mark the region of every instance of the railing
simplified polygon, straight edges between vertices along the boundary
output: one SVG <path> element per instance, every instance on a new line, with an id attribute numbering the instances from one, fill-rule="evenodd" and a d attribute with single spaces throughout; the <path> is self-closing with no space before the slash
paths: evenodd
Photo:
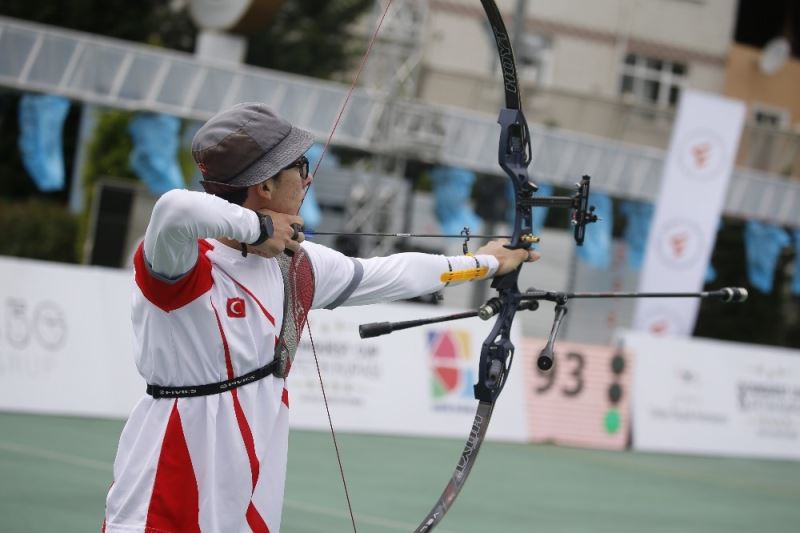
<path id="1" fill-rule="evenodd" d="M 0 17 L 0 85 L 20 90 L 58 94 L 88 103 L 134 110 L 170 113 L 187 119 L 204 120 L 222 108 L 241 101 L 262 101 L 277 109 L 292 122 L 313 132 L 320 140 L 326 138 L 348 89 L 345 85 L 247 66 L 202 62 L 188 54 Z M 638 108 L 625 115 L 622 103 L 599 108 L 596 122 L 609 128 L 594 135 L 532 123 L 546 119 L 537 110 L 546 97 L 543 92 L 530 95 L 533 154 L 532 172 L 535 179 L 557 185 L 570 186 L 584 174 L 592 175 L 594 189 L 618 197 L 652 202 L 658 193 L 669 124 L 661 113 L 648 116 Z M 385 94 L 361 89 L 355 91 L 334 138 L 334 144 L 378 154 L 388 154 L 463 167 L 488 174 L 498 174 L 496 115 L 413 101 L 397 101 L 388 106 Z M 724 209 L 726 215 L 796 226 L 800 225 L 800 182 L 784 177 L 797 167 L 798 136 L 747 129 L 739 162 L 773 171 L 736 168 Z M 638 145 L 623 141 L 649 121 L 656 125 L 653 136 L 637 134 Z M 579 120 L 596 100 L 576 101 L 572 119 Z M 619 130 L 615 136 L 608 132 L 614 128 Z"/>

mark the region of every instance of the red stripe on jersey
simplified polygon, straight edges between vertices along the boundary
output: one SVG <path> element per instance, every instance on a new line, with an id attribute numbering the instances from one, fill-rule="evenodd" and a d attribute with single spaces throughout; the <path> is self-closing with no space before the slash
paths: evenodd
<path id="1" fill-rule="evenodd" d="M 173 283 L 168 283 L 153 276 L 147 267 L 143 249 L 143 243 L 140 244 L 134 256 L 135 276 L 136 283 L 144 296 L 152 303 L 164 311 L 169 312 L 184 306 L 210 290 L 213 283 L 211 272 L 211 263 L 205 253 L 214 248 L 204 240 L 198 240 L 198 257 L 193 269 Z"/>
<path id="2" fill-rule="evenodd" d="M 210 301 L 215 317 L 223 346 L 227 373 L 227 377 L 229 380 L 235 378 L 230 351 L 224 331 L 220 319 L 219 314 L 212 300 Z"/>
<path id="3" fill-rule="evenodd" d="M 246 512 L 246 519 L 253 533 L 269 533 L 270 530 L 262 517 L 251 501 Z"/>
<path id="4" fill-rule="evenodd" d="M 238 398 L 238 391 L 234 389 L 230 391 L 233 399 L 233 405 L 235 414 L 241 435 L 243 440 L 250 464 L 251 470 L 252 486 L 254 491 L 259 476 L 260 468 L 258 459 L 256 455 L 253 435 Z"/>
<path id="5" fill-rule="evenodd" d="M 177 406 L 177 400 L 175 400 L 168 422 L 162 445 L 157 467 L 154 484 L 147 515 L 146 531 L 163 531 L 200 532 L 198 487 Z"/>
<path id="6" fill-rule="evenodd" d="M 260 467 L 258 459 L 255 452 L 255 445 L 251 430 L 238 398 L 238 391 L 232 388 L 231 392 L 236 419 L 239 427 L 248 457 L 251 469 L 252 485 L 254 490 L 259 476 Z M 224 333 L 218 311 L 211 301 L 223 345 L 228 376 L 228 379 L 234 379 L 234 374 L 230 352 L 226 337 Z"/>
<path id="7" fill-rule="evenodd" d="M 289 405 L 289 395 L 288 391 L 285 387 L 283 390 L 282 397 L 282 402 L 288 409 Z"/>
<path id="8" fill-rule="evenodd" d="M 274 318 L 260 301 L 248 288 L 230 275 L 223 271 L 224 274 L 228 277 L 240 288 L 254 300 L 264 315 L 273 326 L 275 325 L 275 320 Z"/>

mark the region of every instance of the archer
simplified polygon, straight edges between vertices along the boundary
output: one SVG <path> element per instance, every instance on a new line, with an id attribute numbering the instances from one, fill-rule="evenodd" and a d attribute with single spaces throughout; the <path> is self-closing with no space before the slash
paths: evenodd
<path id="1" fill-rule="evenodd" d="M 204 177 L 205 193 L 177 189 L 162 196 L 156 204 L 144 240 L 136 252 L 132 320 L 137 368 L 148 384 L 147 394 L 135 407 L 122 431 L 114 467 L 113 484 L 106 499 L 105 532 L 158 531 L 279 531 L 288 451 L 290 370 L 308 311 L 405 299 L 440 290 L 449 284 L 506 274 L 539 257 L 535 251 L 505 248 L 499 241 L 486 244 L 473 256 L 446 256 L 405 252 L 381 258 L 353 259 L 325 246 L 305 241 L 297 211 L 312 180 L 304 154 L 313 143 L 311 134 L 284 121 L 263 105 L 246 102 L 215 115 L 197 132 L 192 145 L 193 155 Z"/>

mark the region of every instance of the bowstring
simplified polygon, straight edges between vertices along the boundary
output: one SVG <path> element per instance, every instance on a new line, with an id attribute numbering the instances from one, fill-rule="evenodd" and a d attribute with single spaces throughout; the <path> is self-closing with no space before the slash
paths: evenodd
<path id="1" fill-rule="evenodd" d="M 371 37 L 366 51 L 361 60 L 360 64 L 324 146 L 321 154 L 311 175 L 315 176 L 329 147 L 335 132 L 339 124 L 353 92 L 359 80 L 364 67 L 388 12 L 393 0 L 388 0 L 387 4 Z M 306 325 L 311 343 L 312 351 L 321 388 L 323 399 L 342 481 L 354 533 L 357 533 L 355 520 L 348 488 L 330 411 L 318 358 L 313 340 L 310 324 L 307 319 Z M 303 203 L 310 187 L 307 187 L 300 205 Z"/>
<path id="2" fill-rule="evenodd" d="M 313 353 L 324 402 L 335 451 L 345 494 L 348 508 L 354 533 L 357 533 L 355 520 L 348 488 L 344 472 L 337 440 L 335 434 L 330 411 L 324 386 L 318 358 L 317 358 L 313 336 L 311 332 L 310 324 L 307 318 L 306 324 Z"/>
<path id="3" fill-rule="evenodd" d="M 370 54 L 379 32 L 390 8 L 393 0 L 388 0 L 387 4 L 371 37 L 366 51 L 362 58 L 359 66 L 341 107 L 318 160 L 311 175 L 315 176 L 327 152 L 333 137 L 361 75 L 364 67 Z M 301 206 L 304 201 L 310 187 L 307 187 L 301 202 Z"/>

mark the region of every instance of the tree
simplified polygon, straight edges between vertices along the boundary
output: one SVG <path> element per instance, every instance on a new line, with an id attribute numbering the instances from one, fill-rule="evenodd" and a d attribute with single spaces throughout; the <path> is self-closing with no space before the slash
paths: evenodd
<path id="1" fill-rule="evenodd" d="M 262 31 L 249 36 L 246 63 L 268 68 L 322 78 L 328 78 L 349 68 L 361 55 L 365 47 L 363 40 L 355 40 L 348 33 L 348 28 L 373 4 L 373 0 L 287 0 L 273 22 Z"/>
<path id="2" fill-rule="evenodd" d="M 0 10 L 3 15 L 100 35 L 172 48 L 190 52 L 194 46 L 195 29 L 185 8 L 176 9 L 173 3 L 165 0 L 74 0 L 67 2 L 56 0 L 5 0 Z"/>
<path id="3" fill-rule="evenodd" d="M 248 50 L 246 62 L 253 65 L 316 77 L 329 78 L 349 68 L 362 52 L 364 42 L 347 34 L 347 28 L 373 4 L 373 0 L 287 0 L 272 22 L 265 28 L 248 36 Z M 0 8 L 3 15 L 131 41 L 140 42 L 189 52 L 193 51 L 198 30 L 190 18 L 186 1 L 148 0 L 73 0 L 66 2 L 59 0 L 5 0 Z"/>

